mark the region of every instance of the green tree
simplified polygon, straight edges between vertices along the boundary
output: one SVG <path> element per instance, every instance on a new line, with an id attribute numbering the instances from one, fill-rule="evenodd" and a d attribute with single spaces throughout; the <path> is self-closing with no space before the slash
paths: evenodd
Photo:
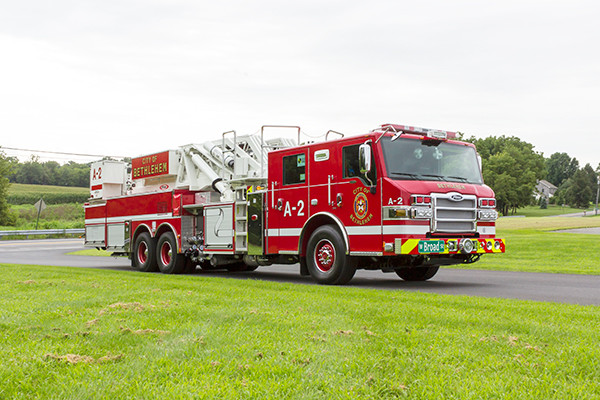
<path id="1" fill-rule="evenodd" d="M 10 173 L 12 168 L 12 164 L 10 159 L 6 158 L 4 153 L 0 151 L 0 225 L 14 225 L 16 221 L 15 214 L 11 213 L 9 205 L 7 201 L 8 194 L 8 190 L 10 183 L 8 177 Z"/>
<path id="2" fill-rule="evenodd" d="M 583 169 L 577 171 L 571 179 L 570 178 L 571 183 L 565 194 L 567 202 L 571 205 L 573 205 L 579 208 L 586 208 L 588 207 L 593 195 L 588 175 Z"/>
<path id="3" fill-rule="evenodd" d="M 597 185 L 598 174 L 597 173 L 589 163 L 584 166 L 583 170 L 588 178 L 589 182 L 590 189 L 595 193 L 595 189 Z"/>
<path id="4" fill-rule="evenodd" d="M 48 184 L 49 178 L 47 172 L 39 161 L 37 157 L 32 156 L 30 160 L 24 163 L 20 164 L 17 171 L 15 175 L 15 182 L 19 183 L 28 184 Z"/>
<path id="5" fill-rule="evenodd" d="M 571 158 L 567 153 L 553 153 L 545 162 L 547 171 L 546 180 L 558 187 L 569 178 L 572 177 L 579 168 L 579 163 L 575 158 Z"/>
<path id="6" fill-rule="evenodd" d="M 509 137 L 503 136 L 497 137 L 492 136 L 482 139 L 477 139 L 472 137 L 468 140 L 476 145 L 479 153 L 482 157 L 483 163 L 483 173 L 485 182 L 495 191 L 498 210 L 506 216 L 512 209 L 513 213 L 518 208 L 531 204 L 534 190 L 537 181 L 545 176 L 545 168 L 543 156 L 533 150 L 533 145 L 523 141 L 516 137 Z"/>

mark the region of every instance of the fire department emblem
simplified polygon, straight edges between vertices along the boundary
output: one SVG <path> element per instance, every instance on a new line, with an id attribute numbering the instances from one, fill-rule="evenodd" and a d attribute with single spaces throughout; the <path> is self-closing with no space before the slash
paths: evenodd
<path id="1" fill-rule="evenodd" d="M 368 211 L 368 202 L 367 198 L 365 194 L 361 192 L 359 192 L 356 196 L 354 202 L 354 213 L 356 217 L 360 220 L 364 219 L 367 215 Z"/>

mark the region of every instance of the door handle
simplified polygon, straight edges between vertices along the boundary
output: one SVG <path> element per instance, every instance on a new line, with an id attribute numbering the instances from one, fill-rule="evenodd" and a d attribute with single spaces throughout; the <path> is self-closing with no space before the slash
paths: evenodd
<path id="1" fill-rule="evenodd" d="M 336 196 L 336 203 L 337 207 L 341 207 L 342 205 L 342 194 L 340 193 L 339 192 Z"/>

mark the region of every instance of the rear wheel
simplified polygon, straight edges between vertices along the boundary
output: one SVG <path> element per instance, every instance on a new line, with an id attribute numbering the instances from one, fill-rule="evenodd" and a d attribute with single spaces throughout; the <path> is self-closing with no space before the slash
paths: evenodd
<path id="1" fill-rule="evenodd" d="M 134 243 L 134 251 L 132 255 L 132 266 L 137 269 L 143 272 L 153 272 L 158 271 L 155 254 L 155 241 L 151 238 L 150 234 L 145 232 L 138 235 Z"/>
<path id="2" fill-rule="evenodd" d="M 433 277 L 439 270 L 439 266 L 433 266 L 429 267 L 402 268 L 395 270 L 396 274 L 401 278 L 406 281 L 425 281 Z"/>
<path id="3" fill-rule="evenodd" d="M 350 281 L 356 272 L 356 264 L 355 260 L 346 255 L 346 246 L 342 236 L 332 225 L 325 225 L 316 229 L 311 236 L 308 242 L 306 262 L 309 273 L 318 283 L 341 285 Z"/>
<path id="4" fill-rule="evenodd" d="M 167 274 L 177 274 L 182 273 L 185 267 L 185 256 L 177 253 L 177 244 L 174 236 L 172 232 L 166 232 L 160 236 L 157 247 L 156 252 L 158 267 L 161 272 Z"/>

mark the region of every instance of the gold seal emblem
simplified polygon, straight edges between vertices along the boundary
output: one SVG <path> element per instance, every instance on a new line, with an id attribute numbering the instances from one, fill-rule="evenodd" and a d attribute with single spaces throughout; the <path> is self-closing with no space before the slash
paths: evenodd
<path id="1" fill-rule="evenodd" d="M 368 212 L 368 201 L 366 196 L 363 192 L 359 192 L 355 197 L 354 204 L 354 213 L 356 217 L 360 220 L 364 219 L 367 216 Z"/>

